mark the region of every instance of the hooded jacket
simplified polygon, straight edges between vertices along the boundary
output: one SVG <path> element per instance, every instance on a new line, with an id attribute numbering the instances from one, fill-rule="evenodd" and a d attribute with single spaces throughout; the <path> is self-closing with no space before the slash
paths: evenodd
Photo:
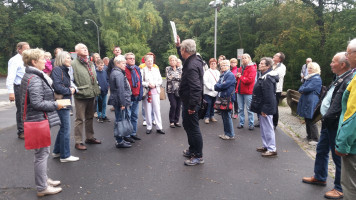
<path id="1" fill-rule="evenodd" d="M 342 97 L 342 110 L 339 123 L 339 126 L 336 138 L 336 150 L 341 153 L 347 154 L 351 154 L 356 155 L 356 103 L 355 105 L 356 99 L 356 77 L 354 72 L 353 78 L 350 82 Z"/>
<path id="2" fill-rule="evenodd" d="M 279 74 L 271 69 L 268 69 L 265 73 L 261 74 L 262 75 L 258 78 L 253 90 L 253 92 L 250 110 L 258 114 L 264 113 L 268 115 L 272 115 L 276 113 L 277 109 L 277 103 L 275 95 L 276 91 L 276 85 L 279 81 Z"/>
<path id="3" fill-rule="evenodd" d="M 131 88 L 126 77 L 125 73 L 126 72 L 121 69 L 117 67 L 114 67 L 111 72 L 110 77 L 110 96 L 108 101 L 108 105 L 112 105 L 116 107 L 126 106 L 130 106 L 131 104 L 131 97 L 132 93 L 131 92 Z"/>
<path id="4" fill-rule="evenodd" d="M 321 78 L 319 74 L 312 75 L 310 74 L 311 77 L 307 78 L 303 84 L 299 89 L 298 91 L 302 94 L 299 100 L 297 110 L 297 114 L 302 117 L 309 119 L 312 119 L 314 111 L 315 110 L 319 100 L 319 95 L 321 91 L 322 86 L 322 82 Z"/>
<path id="5" fill-rule="evenodd" d="M 255 82 L 256 77 L 257 67 L 255 63 L 251 63 L 246 66 L 243 66 L 238 69 L 238 73 L 241 73 L 241 77 L 237 79 L 236 93 L 244 95 L 251 95 L 253 92 L 253 90 Z"/>
<path id="6" fill-rule="evenodd" d="M 33 122 L 41 121 L 45 120 L 45 113 L 47 115 L 50 127 L 61 124 L 59 117 L 56 111 L 58 104 L 54 99 L 54 95 L 53 90 L 48 82 L 44 77 L 44 73 L 36 68 L 32 67 L 26 67 L 25 72 L 26 72 L 22 80 L 21 85 L 21 123 L 23 123 L 24 104 L 25 102 L 26 94 L 27 92 L 27 110 L 25 114 L 26 116 L 25 120 Z"/>

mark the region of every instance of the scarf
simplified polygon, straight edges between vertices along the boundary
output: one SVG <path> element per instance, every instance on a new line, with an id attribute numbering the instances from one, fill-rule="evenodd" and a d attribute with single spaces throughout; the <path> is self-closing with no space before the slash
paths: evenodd
<path id="1" fill-rule="evenodd" d="M 312 73 L 310 74 L 309 74 L 305 77 L 303 78 L 306 80 L 317 74 L 318 73 Z"/>
<path id="2" fill-rule="evenodd" d="M 127 68 L 130 70 L 131 74 L 132 86 L 135 88 L 139 87 L 138 86 L 139 78 L 137 76 L 135 68 L 135 64 L 134 66 L 131 66 L 127 65 Z"/>
<path id="3" fill-rule="evenodd" d="M 90 78 L 91 78 L 92 83 L 93 85 L 95 81 L 95 77 L 92 71 L 92 69 L 89 64 L 88 59 L 87 57 L 79 57 L 79 59 L 80 63 L 81 63 L 85 66 L 87 67 Z"/>

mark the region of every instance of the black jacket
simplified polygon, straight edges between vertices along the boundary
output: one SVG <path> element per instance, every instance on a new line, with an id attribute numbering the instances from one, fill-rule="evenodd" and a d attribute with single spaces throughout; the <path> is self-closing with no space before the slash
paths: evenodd
<path id="1" fill-rule="evenodd" d="M 186 106 L 191 110 L 195 110 L 196 106 L 200 104 L 202 99 L 203 91 L 203 82 L 204 84 L 203 78 L 204 74 L 203 65 L 203 61 L 200 57 L 195 54 L 192 55 L 185 60 L 182 57 L 180 53 L 180 47 L 176 47 L 180 58 L 183 62 L 183 66 L 181 82 L 179 89 L 179 95 L 182 101 L 184 106 Z"/>
<path id="2" fill-rule="evenodd" d="M 279 80 L 279 76 L 276 72 L 269 69 L 269 70 L 262 74 L 261 75 L 258 79 L 254 86 L 252 99 L 251 106 L 250 110 L 258 114 L 264 113 L 268 115 L 272 115 L 276 113 L 277 109 L 277 103 L 275 95 L 276 91 L 276 84 Z"/>
<path id="3" fill-rule="evenodd" d="M 340 116 L 342 110 L 342 106 L 341 103 L 343 94 L 348 85 L 352 78 L 352 70 L 349 70 L 342 75 L 337 79 L 328 87 L 327 92 L 334 83 L 335 88 L 333 92 L 331 100 L 329 109 L 328 109 L 326 114 L 322 118 L 327 128 L 330 129 L 337 130 Z M 319 102 L 318 105 L 320 104 L 321 106 L 322 101 L 326 95 L 327 93 L 326 91 L 324 95 L 324 96 L 321 97 Z"/>
<path id="4" fill-rule="evenodd" d="M 52 127 L 56 125 L 60 125 L 60 120 L 58 115 L 56 111 L 58 105 L 54 99 L 54 96 L 52 88 L 44 77 L 43 73 L 37 69 L 33 67 L 26 67 L 25 74 L 23 77 L 21 84 L 21 97 L 22 95 L 21 104 L 21 120 L 23 124 L 22 115 L 23 117 L 25 99 L 26 95 L 26 92 L 28 92 L 27 99 L 27 104 L 26 121 L 32 121 L 30 122 L 41 121 L 45 119 L 44 111 L 47 115 L 50 127 Z M 27 83 L 30 78 L 29 84 Z"/>
<path id="5" fill-rule="evenodd" d="M 51 75 L 53 82 L 52 86 L 55 92 L 63 95 L 63 99 L 70 99 L 71 97 L 71 92 L 70 88 L 71 84 L 71 80 L 68 71 L 69 71 L 68 67 L 62 66 L 58 66 L 53 68 Z"/>

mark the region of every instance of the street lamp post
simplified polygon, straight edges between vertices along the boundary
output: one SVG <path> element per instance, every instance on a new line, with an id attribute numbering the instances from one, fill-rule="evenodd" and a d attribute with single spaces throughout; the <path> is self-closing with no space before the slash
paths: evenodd
<path id="1" fill-rule="evenodd" d="M 98 25 L 95 23 L 96 22 L 90 19 L 85 19 L 84 24 L 86 25 L 89 23 L 86 21 L 90 21 L 94 23 L 97 29 L 97 33 L 98 47 L 98 52 L 100 56 L 100 49 L 99 34 L 99 30 Z"/>
<path id="2" fill-rule="evenodd" d="M 216 52 L 217 48 L 216 50 L 217 40 L 217 10 L 221 3 L 221 0 L 214 0 L 216 1 L 212 1 L 209 3 L 209 7 L 210 6 L 213 8 L 215 8 L 215 20 L 214 35 L 214 57 L 216 60 Z"/>

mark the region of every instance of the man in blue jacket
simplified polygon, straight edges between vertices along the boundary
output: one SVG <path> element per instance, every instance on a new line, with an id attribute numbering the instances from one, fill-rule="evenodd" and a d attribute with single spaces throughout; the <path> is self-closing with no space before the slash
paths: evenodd
<path id="1" fill-rule="evenodd" d="M 194 40 L 190 39 L 184 40 L 181 44 L 180 41 L 179 36 L 177 36 L 177 41 L 176 45 L 178 54 L 180 58 L 183 62 L 183 69 L 180 87 L 179 88 L 179 95 L 181 98 L 183 105 L 182 115 L 183 121 L 183 126 L 186 132 L 188 137 L 189 149 L 183 151 L 183 156 L 191 158 L 185 161 L 185 165 L 191 166 L 200 164 L 204 163 L 202 150 L 203 146 L 203 142 L 199 124 L 198 110 L 199 110 L 202 97 L 203 93 L 203 77 L 204 73 L 203 66 L 203 62 L 201 58 L 196 55 L 196 44 Z"/>

